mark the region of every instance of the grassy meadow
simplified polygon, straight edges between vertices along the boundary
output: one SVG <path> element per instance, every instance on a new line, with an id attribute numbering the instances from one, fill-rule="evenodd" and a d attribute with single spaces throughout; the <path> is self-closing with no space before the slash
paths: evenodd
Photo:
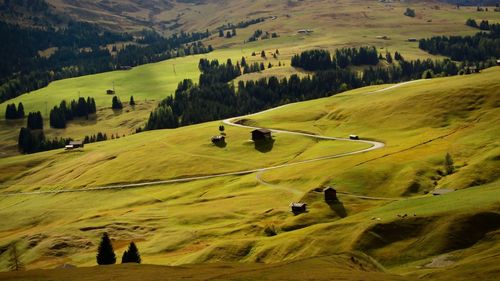
<path id="1" fill-rule="evenodd" d="M 3 197 L 1 214 L 16 220 L 5 220 L 0 224 L 1 246 L 17 240 L 23 251 L 22 259 L 30 269 L 53 267 L 65 263 L 87 266 L 95 265 L 95 249 L 101 233 L 107 230 L 112 239 L 119 257 L 129 241 L 137 241 L 144 263 L 174 265 L 211 262 L 290 263 L 299 259 L 348 253 L 341 261 L 349 263 L 349 256 L 363 252 L 372 256 L 361 260 L 376 271 L 387 270 L 412 277 L 425 276 L 446 280 L 443 269 L 453 275 L 478 263 L 486 268 L 482 276 L 492 276 L 494 270 L 481 260 L 492 260 L 498 249 L 494 233 L 484 238 L 491 228 L 477 228 L 485 221 L 494 228 L 498 218 L 499 205 L 497 124 L 498 120 L 499 85 L 495 79 L 500 69 L 496 67 L 476 75 L 426 80 L 381 92 L 372 92 L 385 86 L 362 88 L 328 98 L 293 104 L 275 111 L 253 116 L 252 121 L 265 127 L 306 131 L 335 136 L 357 133 L 363 138 L 373 138 L 386 142 L 387 148 L 363 154 L 288 167 L 261 173 L 131 189 L 103 191 Z M 249 130 L 227 126 L 228 146 L 221 149 L 210 144 L 209 137 L 217 131 L 218 121 L 178 129 L 147 132 L 111 141 L 88 145 L 80 152 L 51 151 L 32 155 L 11 157 L 0 160 L 4 192 L 77 188 L 219 173 L 291 162 L 326 154 L 358 150 L 362 145 L 338 141 L 326 142 L 298 136 L 276 134 L 274 148 L 266 153 L 255 150 L 249 139 Z M 327 205 L 317 188 L 324 184 L 334 184 L 338 190 L 353 194 L 394 199 L 372 200 L 339 194 L 340 203 Z M 308 213 L 296 216 L 289 212 L 288 203 L 301 200 L 309 204 Z M 443 175 L 443 159 L 447 151 L 454 157 L 457 170 L 453 175 Z M 464 189 L 444 196 L 434 197 L 425 194 L 430 190 L 442 187 Z M 473 228 L 477 235 L 450 244 L 449 236 L 455 233 L 469 233 Z M 441 266 L 439 259 L 451 260 L 451 265 Z M 0 265 L 5 267 L 7 260 L 2 257 Z M 394 233 L 385 240 L 376 237 L 387 235 Z M 402 220 L 403 213 L 410 216 Z"/>
<path id="2" fill-rule="evenodd" d="M 85 145 L 84 150 L 55 150 L 29 155 L 19 155 L 16 150 L 18 131 L 26 121 L 0 120 L 0 245 L 0 271 L 7 271 L 10 242 L 17 242 L 23 262 L 30 271 L 17 274 L 0 272 L 0 280 L 62 280 L 157 279 L 168 276 L 175 280 L 269 280 L 314 278 L 320 281 L 332 275 L 347 280 L 459 280 L 472 275 L 479 280 L 493 280 L 499 274 L 495 260 L 499 252 L 500 187 L 499 182 L 500 67 L 489 68 L 479 74 L 423 80 L 380 92 L 390 84 L 352 90 L 332 97 L 291 104 L 276 110 L 253 116 L 247 122 L 268 128 L 307 132 L 329 136 L 347 137 L 351 134 L 386 143 L 385 148 L 361 154 L 281 168 L 263 172 L 136 188 L 15 196 L 3 196 L 8 193 L 76 189 L 173 179 L 255 169 L 365 149 L 367 144 L 343 141 L 326 141 L 300 136 L 276 133 L 270 151 L 259 151 L 250 140 L 250 130 L 226 125 L 227 147 L 211 145 L 210 138 L 218 133 L 219 121 L 172 129 L 131 134 L 143 123 L 161 99 L 172 94 L 183 78 L 198 80 L 197 64 L 200 58 L 241 60 L 270 62 L 275 66 L 260 73 L 242 75 L 238 80 L 256 79 L 272 75 L 283 77 L 296 73 L 308 74 L 290 67 L 290 56 L 305 49 L 373 45 L 380 49 L 400 52 L 409 59 L 434 57 L 418 49 L 418 44 L 406 39 L 455 34 L 473 34 L 478 31 L 463 25 L 468 17 L 500 22 L 500 13 L 489 12 L 477 13 L 473 7 L 456 9 L 451 5 L 383 3 L 360 1 L 258 1 L 244 7 L 244 1 L 231 1 L 222 8 L 214 3 L 199 5 L 183 4 L 182 21 L 189 30 L 201 30 L 260 16 L 277 16 L 273 19 L 238 31 L 238 35 L 230 39 L 213 37 L 205 41 L 217 49 L 210 54 L 184 57 L 136 67 L 128 71 L 115 71 L 53 82 L 47 87 L 0 104 L 2 116 L 7 104 L 23 102 L 26 112 L 40 110 L 45 118 L 46 136 L 79 138 L 99 132 L 127 137 Z M 95 98 L 99 112 L 88 120 L 71 121 L 65 130 L 48 129 L 47 111 L 63 99 L 70 100 L 79 96 Z M 110 233 L 118 261 L 130 241 L 136 241 L 145 265 L 94 267 L 97 246 L 102 232 Z M 243 43 L 257 28 L 279 33 L 280 38 Z M 332 184 L 339 192 L 339 202 L 326 205 L 320 188 Z M 111 97 L 105 93 L 113 84 L 125 108 L 120 112 L 111 111 Z M 307 202 L 308 212 L 295 216 L 289 210 L 289 204 L 296 201 Z M 448 176 L 443 168 L 446 152 L 454 159 L 455 172 Z M 436 188 L 448 188 L 458 190 L 440 197 L 428 193 Z M 279 58 L 251 56 L 252 52 L 272 52 L 280 50 Z M 177 15 L 170 9 L 154 16 L 166 21 Z M 415 8 L 418 17 L 410 18 L 402 15 L 407 6 Z M 64 264 L 77 265 L 78 269 L 50 270 Z M 312 28 L 313 34 L 297 36 L 297 29 Z M 133 94 L 137 104 L 133 109 L 127 102 Z M 376 39 L 380 35 L 389 35 L 389 40 Z"/>
<path id="3" fill-rule="evenodd" d="M 90 96 L 95 98 L 98 108 L 105 111 L 105 121 L 95 124 L 82 122 L 87 128 L 83 130 L 78 122 L 69 122 L 66 130 L 50 130 L 45 134 L 49 137 L 62 136 L 77 139 L 99 132 L 114 134 L 129 135 L 146 122 L 148 114 L 157 102 L 174 92 L 178 83 L 184 79 L 198 80 L 199 71 L 197 66 L 200 58 L 218 59 L 221 63 L 231 58 L 234 62 L 244 56 L 248 62 L 264 62 L 266 66 L 270 63 L 274 66 L 262 72 L 243 75 L 234 82 L 272 76 L 285 77 L 295 73 L 303 75 L 307 74 L 290 67 L 290 59 L 292 55 L 307 49 L 322 48 L 333 50 L 341 47 L 371 45 L 375 46 L 384 54 L 385 50 L 400 52 L 405 58 L 410 59 L 434 57 L 419 49 L 417 42 L 408 42 L 407 38 L 421 38 L 436 35 L 463 35 L 475 33 L 479 30 L 465 26 L 466 18 L 487 19 L 491 22 L 500 22 L 500 14 L 493 12 L 476 12 L 474 7 L 463 7 L 458 10 L 452 5 L 437 5 L 419 4 L 373 3 L 368 5 L 362 1 L 344 1 L 334 2 L 326 1 L 272 1 L 254 1 L 249 7 L 245 1 L 232 1 L 226 5 L 214 3 L 203 5 L 181 4 L 183 22 L 187 30 L 198 31 L 208 29 L 213 30 L 224 23 L 236 23 L 247 19 L 276 16 L 274 20 L 269 18 L 264 22 L 241 29 L 237 29 L 237 36 L 229 39 L 219 37 L 215 34 L 203 43 L 213 45 L 216 50 L 210 54 L 184 57 L 136 67 L 128 71 L 116 71 L 56 81 L 46 87 L 0 104 L 0 116 L 4 115 L 6 104 L 22 102 L 26 112 L 40 111 L 45 119 L 45 128 L 49 128 L 48 115 L 52 107 L 59 104 L 61 100 L 71 100 Z M 19 128 L 25 125 L 25 121 L 0 121 L 0 157 L 14 155 L 17 151 L 16 147 Z M 144 110 L 132 116 L 123 116 L 118 113 L 111 114 L 111 97 L 105 92 L 114 85 L 118 98 L 127 103 L 131 95 Z M 249 43 L 243 43 L 258 29 L 270 32 L 277 32 L 281 37 Z M 156 15 L 159 20 L 168 20 L 177 16 L 173 9 Z M 417 10 L 417 17 L 411 18 L 402 15 L 408 5 Z M 297 35 L 297 30 L 305 28 L 312 29 L 313 33 L 305 35 Z M 261 50 L 266 50 L 267 58 L 263 59 L 259 56 Z M 277 48 L 280 53 L 277 59 L 271 57 Z M 377 39 L 376 36 L 389 36 L 389 40 Z M 60 7 L 67 6 L 56 1 L 53 5 Z M 254 51 L 258 56 L 250 56 Z M 278 68 L 280 61 L 284 66 Z M 103 119 L 101 115 L 96 119 Z"/>

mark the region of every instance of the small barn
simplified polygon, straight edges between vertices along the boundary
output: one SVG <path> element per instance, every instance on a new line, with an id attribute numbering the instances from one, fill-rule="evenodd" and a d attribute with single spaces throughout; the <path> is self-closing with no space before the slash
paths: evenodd
<path id="1" fill-rule="evenodd" d="M 83 141 L 70 141 L 68 145 L 65 146 L 66 151 L 67 150 L 79 148 L 83 148 L 84 146 L 84 145 Z"/>
<path id="2" fill-rule="evenodd" d="M 114 95 L 115 93 L 115 91 L 111 89 L 108 89 L 106 92 L 106 94 L 110 95 Z"/>
<path id="3" fill-rule="evenodd" d="M 470 73 L 480 73 L 480 69 L 479 68 L 475 66 L 471 66 L 470 68 L 469 66 Z"/>
<path id="4" fill-rule="evenodd" d="M 218 144 L 226 142 L 225 141 L 225 136 L 219 135 L 218 136 L 214 136 L 211 138 L 211 142 L 214 144 Z"/>
<path id="5" fill-rule="evenodd" d="M 350 134 L 349 139 L 354 140 L 359 140 L 359 136 L 357 135 L 351 135 Z"/>
<path id="6" fill-rule="evenodd" d="M 303 213 L 307 211 L 306 210 L 307 204 L 302 202 L 292 202 L 290 205 L 291 211 L 295 214 Z"/>
<path id="7" fill-rule="evenodd" d="M 330 186 L 327 186 L 327 187 L 323 189 L 324 197 L 324 198 L 326 202 L 330 202 L 337 201 L 338 200 L 337 196 L 337 192 L 336 189 Z"/>
<path id="8" fill-rule="evenodd" d="M 252 132 L 252 140 L 255 141 L 259 141 L 268 140 L 272 139 L 271 131 L 267 129 L 257 129 L 253 131 Z"/>
<path id="9" fill-rule="evenodd" d="M 497 66 L 500 66 L 500 59 L 497 59 L 496 62 Z"/>

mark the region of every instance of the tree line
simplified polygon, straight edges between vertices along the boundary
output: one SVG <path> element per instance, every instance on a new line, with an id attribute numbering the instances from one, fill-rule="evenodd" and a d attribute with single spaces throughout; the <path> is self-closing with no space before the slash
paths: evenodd
<path id="1" fill-rule="evenodd" d="M 123 66 L 134 66 L 187 55 L 206 53 L 214 49 L 210 46 L 206 47 L 198 41 L 209 36 L 209 32 L 199 32 L 175 34 L 166 38 L 159 35 L 153 36 L 148 33 L 135 41 L 142 42 L 147 42 L 147 46 L 130 44 L 118 50 L 114 47 L 115 55 L 111 54 L 105 46 L 119 42 L 129 42 L 134 39 L 130 34 L 109 32 L 96 25 L 84 23 L 70 22 L 66 28 L 56 30 L 51 28 L 41 29 L 27 28 L 0 22 L 0 37 L 4 39 L 0 47 L 0 59 L 2 63 L 0 67 L 0 102 L 16 97 L 21 94 L 47 86 L 51 81 L 84 75 L 119 69 Z M 40 56 L 38 52 L 52 47 L 57 47 L 56 51 L 48 57 Z"/>
<path id="2" fill-rule="evenodd" d="M 88 118 L 90 114 L 96 114 L 96 104 L 94 98 L 88 96 L 87 99 L 81 97 L 77 100 L 73 100 L 68 104 L 64 99 L 58 106 L 54 106 L 54 107 L 50 112 L 50 127 L 58 129 L 66 128 L 67 122 L 75 118 L 82 117 Z"/>
<path id="3" fill-rule="evenodd" d="M 33 130 L 29 128 L 22 127 L 20 131 L 18 139 L 18 147 L 20 152 L 25 154 L 29 154 L 44 151 L 55 149 L 62 148 L 69 143 L 73 139 L 69 138 L 61 138 L 47 139 L 44 134 L 42 130 Z"/>
<path id="4" fill-rule="evenodd" d="M 368 67 L 361 72 L 339 67 L 324 70 L 302 78 L 296 75 L 281 80 L 276 77 L 263 78 L 256 81 L 239 81 L 236 88 L 232 83 L 227 83 L 229 77 L 223 76 L 213 76 L 219 78 L 209 79 L 210 83 L 195 84 L 190 79 L 180 82 L 174 95 L 162 100 L 158 106 L 151 114 L 144 128 L 146 130 L 173 128 L 247 114 L 289 103 L 319 98 L 333 95 L 347 90 L 375 84 L 393 83 L 429 77 L 455 75 L 465 68 L 465 64 L 458 65 L 450 60 L 424 60 L 406 61 L 398 52 L 394 57 L 400 59 L 399 63 L 392 64 L 388 67 Z M 199 66 L 203 76 L 205 71 L 210 72 L 212 68 Z M 219 65 L 216 61 L 209 64 Z M 200 64 L 205 66 L 207 62 Z M 138 132 L 143 131 L 142 127 Z M 312 57 L 308 55 L 304 57 Z"/>
<path id="5" fill-rule="evenodd" d="M 379 63 L 379 59 L 377 51 L 375 47 L 361 47 L 357 48 L 344 48 L 335 50 L 335 55 L 332 56 L 328 50 L 315 49 L 302 52 L 293 56 L 291 60 L 291 66 L 298 67 L 311 71 L 316 71 L 339 68 L 345 68 L 351 65 L 376 65 Z"/>
<path id="6" fill-rule="evenodd" d="M 496 60 L 500 55 L 500 24 L 492 24 L 488 26 L 490 32 L 480 32 L 472 36 L 436 36 L 426 39 L 421 39 L 419 42 L 419 48 L 435 55 L 443 55 L 449 57 L 453 60 L 459 61 L 478 62 L 490 60 Z"/>

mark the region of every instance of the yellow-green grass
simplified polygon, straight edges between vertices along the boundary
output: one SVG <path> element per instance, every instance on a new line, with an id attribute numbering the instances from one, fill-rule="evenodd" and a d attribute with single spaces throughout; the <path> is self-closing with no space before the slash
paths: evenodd
<path id="1" fill-rule="evenodd" d="M 333 141 L 329 142 L 283 134 L 276 134 L 273 149 L 268 152 L 262 152 L 255 148 L 251 140 L 250 130 L 230 127 L 226 128 L 227 146 L 221 149 L 210 142 L 211 135 L 217 135 L 219 122 L 212 122 L 173 130 L 151 131 L 114 140 L 86 146 L 84 151 L 65 151 L 61 149 L 42 153 L 5 158 L 0 161 L 5 170 L 3 174 L 3 186 L 12 189 L 40 189 L 69 188 L 106 185 L 127 182 L 137 182 L 168 179 L 260 168 L 284 163 L 300 159 L 309 159 L 321 156 L 325 153 L 336 154 L 362 149 L 369 146 L 363 144 Z M 29 178 L 19 177 L 18 172 L 25 173 L 27 168 L 35 164 Z M 193 159 L 200 159 L 197 164 L 193 166 Z"/>
<path id="2" fill-rule="evenodd" d="M 428 273 L 431 278 L 445 279 L 444 268 L 456 277 L 461 272 L 471 272 L 471 265 L 483 268 L 477 278 L 491 278 L 494 272 L 491 261 L 498 253 L 497 236 L 485 230 L 472 247 L 450 247 L 450 242 L 468 236 L 461 234 L 457 238 L 453 233 L 470 233 L 478 217 L 499 212 L 498 118 L 499 88 L 497 78 L 500 68 L 496 67 L 475 75 L 427 80 L 376 93 L 371 92 L 384 86 L 359 89 L 328 98 L 299 103 L 252 117 L 252 121 L 266 127 L 315 132 L 332 136 L 345 136 L 355 132 L 362 137 L 379 139 L 388 145 L 383 149 L 358 155 L 278 169 L 259 174 L 260 181 L 252 174 L 133 189 L 41 195 L 1 197 L 0 215 L 7 219 L 0 221 L 0 246 L 16 240 L 27 268 L 49 268 L 65 263 L 87 266 L 95 265 L 95 252 L 100 234 L 105 231 L 111 234 L 116 251 L 120 256 L 130 240 L 137 242 L 145 264 L 176 264 L 238 261 L 273 263 L 341 253 L 367 253 L 391 271 L 416 277 Z M 112 141 L 88 145 L 80 152 L 51 151 L 33 155 L 11 157 L 1 160 L 3 191 L 27 191 L 41 189 L 88 187 L 123 182 L 133 182 L 226 172 L 288 162 L 338 152 L 360 149 L 365 146 L 340 141 L 326 142 L 298 136 L 276 134 L 273 150 L 267 153 L 257 152 L 248 140 L 250 130 L 226 126 L 228 147 L 218 148 L 210 144 L 210 136 L 217 133 L 218 121 L 178 129 L 147 132 Z M 316 189 L 323 184 L 334 184 L 338 190 L 375 197 L 394 197 L 395 200 L 368 200 L 339 194 L 340 202 L 329 206 L 323 202 L 323 194 Z M 451 267 L 431 268 L 424 267 L 441 254 L 452 255 L 454 263 Z M 294 201 L 308 202 L 309 212 L 295 217 L 288 210 L 288 204 Z M 453 175 L 444 175 L 443 160 L 448 151 L 454 158 L 457 170 Z M 436 187 L 447 187 L 463 189 L 437 198 L 423 194 Z M 6 269 L 8 252 L 1 254 L 0 267 Z M 384 243 L 374 237 L 387 234 L 386 229 L 393 229 L 394 236 L 382 236 Z M 268 237 L 265 228 L 275 229 L 277 236 Z M 494 221 L 488 221 L 483 225 L 494 225 Z M 409 215 L 403 220 L 398 215 Z"/>
<path id="3" fill-rule="evenodd" d="M 216 51 L 206 55 L 190 56 L 137 67 L 129 71 L 116 71 L 53 82 L 47 87 L 0 104 L 0 115 L 4 112 L 7 104 L 23 102 L 26 112 L 40 110 L 46 120 L 51 108 L 62 100 L 68 100 L 91 96 L 95 98 L 98 108 L 108 108 L 111 104 L 111 97 L 105 94 L 106 90 L 112 88 L 114 82 L 117 94 L 122 101 L 128 101 L 132 94 L 138 102 L 147 100 L 156 102 L 172 94 L 180 81 L 187 78 L 197 81 L 199 74 L 197 67 L 199 59 L 203 57 L 224 61 L 230 57 L 234 62 L 245 56 L 249 62 L 265 62 L 266 68 L 269 62 L 275 66 L 262 72 L 244 75 L 236 81 L 255 79 L 271 76 L 285 77 L 295 73 L 304 74 L 290 66 L 290 56 L 307 49 L 318 48 L 333 49 L 346 46 L 375 45 L 382 53 L 386 50 L 400 52 L 408 59 L 434 57 L 419 49 L 416 42 L 406 42 L 409 37 L 421 38 L 436 35 L 474 34 L 479 30 L 464 26 L 466 18 L 487 19 L 491 22 L 500 22 L 500 14 L 492 11 L 482 13 L 474 12 L 473 8 L 464 7 L 458 10 L 452 5 L 440 4 L 438 10 L 427 4 L 412 4 L 418 15 L 415 19 L 402 15 L 408 4 L 369 4 L 353 1 L 341 1 L 334 3 L 327 1 L 302 1 L 290 6 L 286 1 L 281 2 L 255 1 L 249 4 L 245 1 L 231 1 L 231 3 L 209 3 L 201 5 L 175 4 L 182 10 L 181 21 L 188 30 L 214 29 L 227 21 L 235 23 L 242 20 L 265 16 L 278 16 L 275 20 L 268 19 L 264 22 L 237 30 L 238 35 L 230 39 L 220 38 L 215 35 L 204 43 L 216 46 Z M 62 136 L 78 139 L 85 135 L 99 131 L 111 134 L 117 131 L 127 132 L 134 131 L 147 116 L 128 121 L 138 125 L 133 127 L 117 128 L 98 123 L 95 127 L 90 126 L 87 133 L 84 129 L 75 131 L 71 124 L 67 130 L 50 131 L 46 133 L 47 137 Z M 0 147 L 3 153 L 2 157 L 16 153 L 17 135 L 21 126 L 25 125 L 24 122 L 6 122 L 0 126 Z M 278 33 L 281 37 L 244 44 L 256 29 Z M 168 20 L 178 17 L 177 9 L 172 9 L 153 16 L 157 20 Z M 297 35 L 297 29 L 312 28 L 314 33 L 307 35 Z M 101 12 L 100 20 L 109 21 L 112 17 L 107 16 L 110 12 Z M 109 122 L 120 125 L 124 122 L 124 116 Z M 281 53 L 275 60 L 271 55 L 277 48 Z M 263 60 L 259 55 L 261 50 L 265 50 L 268 58 Z M 388 35 L 390 40 L 376 39 L 377 35 Z M 56 1 L 55 6 L 59 8 L 67 5 Z M 258 56 L 252 57 L 251 52 L 256 52 Z M 286 65 L 278 68 L 279 62 Z M 45 127 L 49 128 L 47 119 Z M 142 11 L 136 11 L 140 16 Z"/>
<path id="4" fill-rule="evenodd" d="M 345 137 L 354 132 L 362 137 L 384 141 L 388 145 L 384 149 L 360 155 L 279 169 L 259 174 L 260 181 L 252 174 L 137 189 L 51 195 L 1 198 L 0 217 L 0 248 L 13 241 L 18 241 L 22 259 L 30 269 L 54 267 L 66 262 L 80 266 L 95 265 L 95 252 L 100 234 L 105 231 L 110 232 L 119 258 L 130 239 L 137 242 L 145 263 L 162 264 L 179 264 L 224 261 L 264 262 L 270 263 L 363 250 L 394 272 L 445 280 L 447 275 L 461 277 L 460 273 L 484 272 L 476 278 L 483 279 L 494 277 L 494 256 L 498 254 L 497 237 L 491 234 L 468 249 L 450 251 L 456 264 L 443 268 L 420 268 L 442 253 L 453 225 L 468 225 L 462 221 L 477 213 L 498 211 L 498 137 L 499 67 L 475 75 L 429 80 L 374 94 L 367 93 L 384 85 L 355 90 L 334 97 L 297 104 L 251 118 L 259 125 Z M 254 61 L 262 61 L 259 57 L 249 57 L 252 51 L 280 49 L 280 58 L 287 66 L 264 71 L 260 74 L 245 75 L 240 79 L 255 79 L 269 74 L 288 76 L 296 71 L 289 67 L 289 56 L 304 49 L 319 47 L 331 48 L 369 44 L 400 51 L 408 58 L 429 57 L 412 43 L 405 42 L 407 38 L 447 34 L 474 34 L 476 30 L 463 27 L 464 19 L 478 15 L 497 22 L 499 13 L 473 13 L 469 8 L 456 11 L 449 6 L 442 6 L 441 11 L 425 9 L 434 19 L 429 24 L 426 18 L 412 19 L 402 16 L 406 5 L 396 5 L 395 10 L 376 4 L 368 10 L 366 4 L 348 5 L 342 1 L 334 11 L 339 14 L 331 19 L 324 11 L 332 10 L 328 1 L 315 1 L 308 10 L 303 7 L 284 9 L 277 19 L 239 31 L 237 38 L 208 40 L 219 49 L 211 54 L 176 59 L 139 67 L 129 71 L 112 72 L 54 82 L 49 87 L 18 98 L 30 110 L 45 110 L 45 101 L 54 105 L 61 100 L 85 96 L 93 96 L 98 102 L 100 121 L 88 127 L 89 131 L 112 133 L 132 131 L 147 115 L 146 104 L 140 114 L 124 113 L 115 117 L 109 109 L 111 98 L 103 93 L 115 81 L 117 93 L 124 102 L 133 94 L 139 104 L 147 98 L 149 109 L 161 98 L 172 93 L 180 79 L 187 78 L 198 79 L 197 63 L 200 57 L 237 60 L 243 55 Z M 260 153 L 248 142 L 249 130 L 227 127 L 228 147 L 220 148 L 210 145 L 210 137 L 218 133 L 219 121 L 179 129 L 148 132 L 102 143 L 87 145 L 83 151 L 65 152 L 60 150 L 31 155 L 11 157 L 0 160 L 2 191 L 23 191 L 86 187 L 220 173 L 261 167 L 365 148 L 353 143 L 317 141 L 303 137 L 278 134 L 272 152 Z M 368 239 L 375 224 L 403 231 L 405 226 L 398 214 L 418 215 L 407 222 L 424 228 L 417 238 L 402 236 L 385 244 Z M 402 201 L 368 200 L 340 195 L 341 204 L 330 207 L 323 202 L 321 193 L 313 190 L 324 184 L 332 184 L 342 191 L 378 197 L 409 198 Z M 281 38 L 240 45 L 257 28 L 280 32 Z M 80 137 L 86 134 L 87 127 L 80 127 L 77 123 L 62 131 L 49 130 L 48 135 Z M 288 203 L 300 200 L 309 203 L 309 212 L 297 217 L 288 212 Z M 443 159 L 448 151 L 454 159 L 458 171 L 448 176 L 443 175 Z M 442 197 L 431 197 L 424 194 L 437 187 L 464 189 Z M 11 129 L 1 131 L 1 138 L 9 138 L 12 148 L 17 133 Z M 294 35 L 299 28 L 312 28 L 316 32 L 308 36 Z M 8 252 L 0 254 L 0 268 L 7 268 Z M 273 226 L 279 235 L 268 238 L 263 230 Z M 373 37 L 390 33 L 391 40 L 381 42 Z M 364 18 L 362 10 L 368 11 L 368 19 Z M 364 28 L 355 26 L 360 20 Z M 344 264 L 338 268 L 350 268 Z"/>
<path id="5" fill-rule="evenodd" d="M 339 256 L 322 257 L 306 259 L 273 265 L 257 264 L 249 264 L 225 263 L 188 265 L 181 267 L 174 267 L 128 264 L 124 265 L 95 267 L 71 269 L 40 270 L 17 273 L 0 273 L 0 280 L 9 280 L 13 278 L 20 281 L 25 280 L 68 280 L 82 281 L 87 280 L 108 280 L 112 278 L 123 280 L 139 280 L 150 281 L 168 278 L 168 280 L 301 280 L 314 278 L 314 280 L 331 280 L 332 278 L 346 280 L 413 280 L 413 278 L 403 277 L 374 270 L 370 268 L 366 269 L 367 262 L 359 260 L 357 264 L 350 261 L 346 255 L 337 255 Z"/>

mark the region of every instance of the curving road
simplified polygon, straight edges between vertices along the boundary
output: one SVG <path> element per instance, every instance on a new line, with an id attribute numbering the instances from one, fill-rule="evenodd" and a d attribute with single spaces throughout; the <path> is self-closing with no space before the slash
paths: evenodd
<path id="1" fill-rule="evenodd" d="M 385 146 L 382 142 L 363 140 L 352 140 L 347 138 L 333 137 L 276 129 L 268 129 L 275 133 L 288 134 L 308 137 L 325 140 L 336 140 L 363 143 L 372 145 L 368 148 L 356 151 L 326 156 L 289 163 L 255 169 L 245 170 L 225 173 L 191 177 L 154 181 L 138 183 L 110 185 L 108 186 L 100 186 L 76 189 L 63 189 L 39 191 L 25 192 L 2 193 L 0 196 L 12 196 L 33 195 L 52 194 L 76 192 L 82 192 L 97 191 L 119 189 L 137 188 L 155 185 L 187 182 L 191 181 L 209 179 L 221 177 L 240 175 L 255 173 L 260 173 L 271 170 L 314 162 L 338 158 L 359 154 L 382 148 Z M 235 123 L 235 120 L 249 117 L 283 108 L 292 104 L 285 105 L 259 112 L 242 116 L 225 119 L 222 123 L 232 126 L 249 129 L 260 129 L 260 127 L 249 126 Z M 389 90 L 411 83 L 417 82 L 422 80 L 414 80 L 393 85 L 386 88 L 366 93 L 371 94 Z"/>

